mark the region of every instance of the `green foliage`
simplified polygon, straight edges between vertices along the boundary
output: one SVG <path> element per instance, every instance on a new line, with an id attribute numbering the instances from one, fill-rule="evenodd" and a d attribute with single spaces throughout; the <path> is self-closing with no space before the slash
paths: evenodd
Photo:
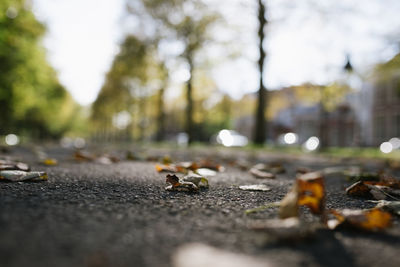
<path id="1" fill-rule="evenodd" d="M 45 32 L 45 27 L 37 21 L 27 4 L 22 0 L 3 0 L 0 5 L 0 119 L 1 125 L 0 134 L 15 132 L 42 138 L 49 137 L 58 137 L 68 130 L 68 124 L 71 120 L 76 105 L 66 91 L 60 84 L 54 71 L 46 61 L 45 52 L 40 43 L 42 37 Z"/>
<path id="2" fill-rule="evenodd" d="M 97 98 L 92 107 L 91 118 L 95 132 L 100 130 L 100 129 L 108 133 L 118 131 L 113 124 L 113 119 L 116 114 L 122 111 L 128 112 L 132 118 L 131 125 L 125 131 L 129 137 L 133 135 L 142 138 L 144 128 L 151 128 L 148 123 L 156 118 L 154 106 L 157 100 L 155 96 L 156 90 L 160 89 L 165 78 L 165 73 L 164 66 L 156 60 L 156 52 L 152 46 L 132 35 L 128 35 L 120 46 L 120 51 L 114 60 L 110 70 L 106 76 L 106 80 Z"/>

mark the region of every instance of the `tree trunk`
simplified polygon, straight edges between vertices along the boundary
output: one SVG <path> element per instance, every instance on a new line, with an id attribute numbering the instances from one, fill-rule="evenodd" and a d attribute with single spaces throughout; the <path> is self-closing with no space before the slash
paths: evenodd
<path id="1" fill-rule="evenodd" d="M 324 150 L 328 145 L 328 139 L 327 132 L 329 125 L 328 127 L 328 122 L 329 118 L 328 113 L 325 108 L 324 106 L 325 98 L 325 87 L 321 85 L 320 90 L 319 117 L 319 131 L 318 135 L 319 141 L 319 150 Z"/>
<path id="2" fill-rule="evenodd" d="M 263 79 L 264 64 L 266 55 L 263 47 L 263 43 L 265 36 L 264 29 L 267 22 L 265 15 L 265 6 L 262 0 L 258 0 L 258 15 L 259 27 L 258 31 L 259 43 L 259 52 L 260 56 L 258 62 L 258 66 L 260 77 L 259 81 L 258 100 L 257 107 L 255 115 L 255 119 L 254 138 L 253 140 L 255 144 L 262 144 L 266 141 L 267 135 L 267 123 L 265 117 L 265 113 L 267 98 L 267 92 L 264 86 Z"/>
<path id="3" fill-rule="evenodd" d="M 190 76 L 187 82 L 187 93 L 186 98 L 187 102 L 186 111 L 186 132 L 188 135 L 188 144 L 192 143 L 193 141 L 194 128 L 193 121 L 193 104 L 192 87 L 192 83 L 193 65 L 191 56 L 188 56 L 187 61 L 188 59 L 189 66 L 189 70 Z"/>
<path id="4" fill-rule="evenodd" d="M 158 109 L 157 126 L 157 130 L 156 141 L 158 141 L 159 142 L 164 140 L 165 136 L 165 122 L 164 101 L 164 93 L 165 89 L 163 88 L 162 87 L 159 91 L 158 102 Z"/>

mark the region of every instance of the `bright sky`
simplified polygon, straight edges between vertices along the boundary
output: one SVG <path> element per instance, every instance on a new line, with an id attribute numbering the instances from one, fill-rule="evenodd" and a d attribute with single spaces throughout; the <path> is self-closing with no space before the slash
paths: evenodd
<path id="1" fill-rule="evenodd" d="M 389 59 L 396 52 L 395 48 L 382 41 L 385 33 L 397 28 L 400 36 L 400 22 L 397 18 L 400 13 L 400 1 L 392 0 L 338 0 L 334 1 L 298 0 L 267 0 L 270 22 L 265 45 L 268 53 L 265 77 L 267 88 L 273 88 L 306 82 L 326 83 L 340 77 L 341 69 L 345 61 L 345 54 L 350 52 L 354 67 L 361 72 L 377 62 Z M 94 101 L 102 85 L 106 73 L 118 48 L 118 43 L 122 36 L 121 17 L 124 7 L 124 0 L 34 0 L 34 11 L 38 18 L 47 24 L 49 30 L 43 43 L 49 52 L 49 60 L 58 71 L 60 80 L 80 104 L 89 104 Z M 220 89 L 236 97 L 257 90 L 258 75 L 255 63 L 258 57 L 257 44 L 257 21 L 254 15 L 254 6 L 249 5 L 249 0 L 219 0 L 218 4 L 231 25 L 235 25 L 241 29 L 239 39 L 243 49 L 243 56 L 218 65 L 213 71 L 213 75 Z M 322 10 L 332 4 L 340 9 L 335 13 L 326 15 Z M 353 7 L 364 15 L 357 16 L 347 10 Z M 241 6 L 234 4 L 241 2 Z M 219 53 L 217 48 L 214 53 Z"/>

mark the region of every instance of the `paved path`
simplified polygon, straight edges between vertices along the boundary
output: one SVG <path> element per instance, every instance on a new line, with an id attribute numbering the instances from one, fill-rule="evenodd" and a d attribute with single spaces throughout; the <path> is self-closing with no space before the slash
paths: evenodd
<path id="1" fill-rule="evenodd" d="M 345 163 L 309 157 L 300 159 L 288 156 L 274 156 L 262 153 L 252 154 L 234 150 L 224 151 L 215 156 L 216 151 L 178 151 L 174 157 L 188 160 L 197 157 L 211 157 L 224 161 L 238 157 L 247 157 L 253 161 L 269 161 L 276 157 L 281 158 L 287 171 L 273 180 L 261 181 L 272 187 L 270 192 L 251 192 L 238 190 L 238 185 L 260 183 L 258 179 L 234 166 L 225 165 L 226 171 L 210 178 L 210 189 L 197 194 L 173 193 L 165 191 L 165 175 L 155 172 L 154 162 L 134 161 L 124 161 L 110 165 L 94 163 L 78 163 L 71 159 L 72 151 L 52 148 L 46 152 L 60 160 L 60 164 L 53 167 L 39 166 L 35 156 L 28 149 L 16 149 L 11 155 L 31 163 L 34 170 L 46 170 L 50 176 L 48 182 L 28 183 L 0 183 L 0 266 L 189 266 L 196 266 L 190 251 L 185 259 L 185 245 L 195 243 L 206 245 L 202 259 L 214 262 L 217 267 L 223 255 L 235 260 L 236 265 L 263 266 L 400 266 L 400 231 L 399 218 L 395 219 L 393 228 L 381 233 L 366 233 L 355 231 L 319 231 L 310 239 L 293 242 L 272 241 L 269 235 L 254 232 L 246 227 L 254 219 L 277 218 L 277 209 L 273 208 L 247 216 L 243 211 L 268 203 L 281 200 L 293 182 L 295 168 L 301 165 L 316 168 L 341 165 Z M 326 180 L 328 196 L 327 207 L 332 208 L 368 208 L 374 205 L 363 200 L 348 198 L 343 190 L 348 183 L 340 177 L 329 176 Z M 366 161 L 361 164 L 373 169 L 384 167 L 381 162 Z M 346 160 L 346 165 L 359 162 Z M 312 216 L 304 211 L 305 217 Z M 157 151 L 153 153 L 166 153 Z"/>

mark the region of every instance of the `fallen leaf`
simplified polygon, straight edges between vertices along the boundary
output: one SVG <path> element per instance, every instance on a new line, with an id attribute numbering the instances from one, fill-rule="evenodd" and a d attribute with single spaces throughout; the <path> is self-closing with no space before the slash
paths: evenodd
<path id="1" fill-rule="evenodd" d="M 43 160 L 42 159 L 41 163 L 48 166 L 54 166 L 58 164 L 58 161 L 56 159 L 52 158 L 47 158 Z"/>
<path id="2" fill-rule="evenodd" d="M 254 185 L 245 185 L 239 186 L 239 189 L 247 191 L 269 191 L 272 189 L 264 184 L 256 184 Z"/>
<path id="3" fill-rule="evenodd" d="M 176 167 L 174 166 L 176 165 L 166 165 L 156 164 L 155 167 L 158 173 L 159 172 L 169 172 L 173 173 L 178 172 Z"/>
<path id="4" fill-rule="evenodd" d="M 318 172 L 311 172 L 298 176 L 295 183 L 292 188 L 287 194 L 281 202 L 279 213 L 280 218 L 298 217 L 298 208 L 303 205 L 309 207 L 312 213 L 316 214 L 321 215 L 321 221 L 325 222 L 326 218 L 325 209 L 325 192 L 323 178 L 322 174 Z"/>
<path id="5" fill-rule="evenodd" d="M 182 162 L 174 164 L 156 164 L 156 170 L 159 172 L 167 172 L 189 174 L 187 173 L 193 172 L 197 173 L 203 176 L 212 176 L 216 175 L 216 171 L 222 172 L 225 169 L 220 165 L 215 164 L 211 163 L 208 161 L 200 161 L 199 163 L 193 162 Z"/>
<path id="6" fill-rule="evenodd" d="M 96 158 L 95 155 L 88 153 L 90 152 L 82 151 L 79 150 L 74 153 L 74 159 L 78 161 L 92 161 Z"/>
<path id="7" fill-rule="evenodd" d="M 209 183 L 207 179 L 206 178 L 196 174 L 192 173 L 182 178 L 182 181 L 185 182 L 190 182 L 194 184 L 199 188 L 209 188 Z"/>
<path id="8" fill-rule="evenodd" d="M 45 172 L 39 172 L 37 171 L 29 172 L 17 170 L 3 170 L 5 171 L 0 171 L 0 180 L 5 180 L 14 182 L 27 181 L 44 181 L 48 179 L 47 173 Z"/>
<path id="9" fill-rule="evenodd" d="M 261 178 L 263 179 L 267 178 L 271 179 L 275 178 L 275 175 L 280 173 L 284 173 L 286 171 L 281 163 L 272 163 L 266 164 L 260 163 L 255 165 L 250 169 L 250 173 L 257 178 Z"/>
<path id="10" fill-rule="evenodd" d="M 325 207 L 325 193 L 323 177 L 321 173 L 317 172 L 310 172 L 312 173 L 307 173 L 298 177 L 297 179 L 298 193 L 299 191 L 298 201 L 298 205 L 304 205 L 310 208 L 314 214 L 323 214 Z"/>
<path id="11" fill-rule="evenodd" d="M 204 168 L 200 168 L 195 171 L 195 172 L 200 175 L 203 176 L 214 176 L 218 173 L 215 171 L 210 169 Z"/>
<path id="12" fill-rule="evenodd" d="M 173 175 L 167 174 L 166 178 L 166 182 L 170 184 L 165 189 L 168 191 L 174 191 L 193 192 L 197 192 L 200 190 L 199 189 L 195 184 L 191 182 L 187 182 L 183 181 L 178 177 L 175 175 Z"/>
<path id="13" fill-rule="evenodd" d="M 167 155 L 162 158 L 162 163 L 166 165 L 173 163 L 172 162 L 172 160 L 170 156 Z"/>
<path id="14" fill-rule="evenodd" d="M 275 177 L 275 175 L 269 172 L 261 170 L 255 168 L 251 168 L 249 172 L 256 178 L 265 179 L 274 179 Z"/>
<path id="15" fill-rule="evenodd" d="M 16 170 L 29 171 L 30 169 L 29 165 L 25 163 L 19 162 L 10 161 L 6 160 L 0 160 L 0 170 Z"/>
<path id="16" fill-rule="evenodd" d="M 299 213 L 298 209 L 298 194 L 299 196 L 297 183 L 295 183 L 291 190 L 288 192 L 280 203 L 280 205 L 279 214 L 280 218 L 284 219 L 292 217 L 298 217 Z"/>
<path id="17" fill-rule="evenodd" d="M 348 209 L 340 210 L 331 210 L 331 214 L 333 214 L 336 218 L 328 221 L 328 227 L 331 229 L 336 229 L 339 227 L 346 227 L 365 230 L 374 231 L 381 230 L 387 228 L 391 225 L 392 218 L 391 214 L 378 208 L 375 208 L 367 210 L 352 210 Z"/>
<path id="18" fill-rule="evenodd" d="M 392 201 L 380 200 L 377 205 L 376 208 L 380 208 L 384 210 L 389 212 L 398 216 L 400 216 L 400 201 Z"/>
<path id="19" fill-rule="evenodd" d="M 384 179 L 381 178 L 381 180 L 376 182 L 377 181 L 360 181 L 353 184 L 346 189 L 346 194 L 350 196 L 357 197 L 364 197 L 362 198 L 381 200 L 390 199 L 399 200 L 400 196 L 400 184 L 398 180 L 388 178 Z"/>

